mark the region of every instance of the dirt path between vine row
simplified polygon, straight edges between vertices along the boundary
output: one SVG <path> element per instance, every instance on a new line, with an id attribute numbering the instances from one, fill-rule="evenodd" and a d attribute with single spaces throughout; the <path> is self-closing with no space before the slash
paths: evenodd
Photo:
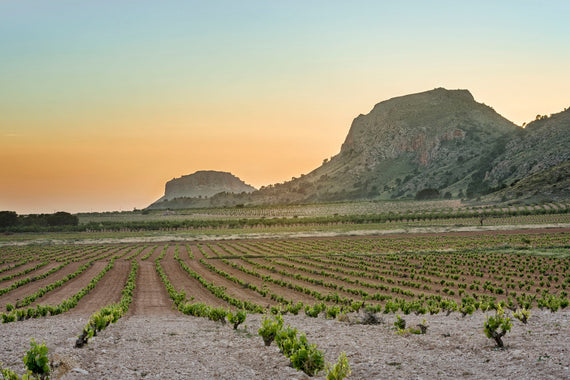
<path id="1" fill-rule="evenodd" d="M 9 303 L 15 305 L 17 301 L 22 299 L 29 295 L 33 294 L 40 289 L 50 284 L 60 280 L 66 276 L 76 271 L 80 267 L 81 263 L 77 262 L 71 262 L 56 272 L 44 278 L 27 284 L 14 289 L 0 296 L 0 310 L 4 310 L 6 304 Z M 12 285 L 16 281 L 11 281 L 8 286 Z M 53 263 L 57 266 L 61 265 L 61 263 Z"/>
<path id="2" fill-rule="evenodd" d="M 38 304 L 45 305 L 58 305 L 64 300 L 73 296 L 83 288 L 88 285 L 95 276 L 109 264 L 105 261 L 96 261 L 86 270 L 74 278 L 65 283 L 61 286 L 47 293 L 42 297 L 38 299 L 27 307 L 34 307 Z"/>
<path id="3" fill-rule="evenodd" d="M 270 276 L 272 279 L 284 281 L 293 285 L 298 285 L 304 288 L 325 294 L 335 291 L 319 285 L 314 284 L 278 273 L 279 269 L 288 273 L 295 273 L 294 269 L 286 267 L 281 267 L 276 264 L 267 262 L 263 259 L 250 258 L 248 261 L 267 266 L 268 265 L 275 266 L 276 270 L 272 271 L 265 269 L 256 267 L 249 263 L 236 258 L 237 259 L 233 259 L 246 269 L 256 272 L 263 276 Z M 274 293 L 279 294 L 288 299 L 292 299 L 296 302 L 301 301 L 306 304 L 314 304 L 320 302 L 317 298 L 309 294 L 283 287 L 267 280 L 266 284 Z M 248 275 L 240 271 L 239 270 L 240 275 L 235 275 L 244 281 Z M 219 265 L 219 260 L 211 260 L 212 265 Z M 237 253 L 231 247 L 227 247 L 228 250 L 241 255 L 241 253 Z M 305 272 L 302 276 L 308 276 Z M 259 253 L 253 253 L 251 254 L 259 255 Z"/>
<path id="4" fill-rule="evenodd" d="M 117 260 L 114 264 L 113 268 L 104 275 L 99 281 L 93 290 L 85 296 L 78 302 L 77 306 L 69 311 L 69 314 L 86 315 L 91 315 L 102 307 L 112 303 L 116 303 L 120 301 L 121 297 L 121 292 L 124 287 L 131 269 L 131 261 Z"/>
<path id="5" fill-rule="evenodd" d="M 174 315 L 178 313 L 171 308 L 174 306 L 162 281 L 156 271 L 154 262 L 150 262 L 148 261 L 141 261 L 137 270 L 136 283 L 132 303 L 127 314 L 128 316 L 137 315 Z"/>
<path id="6" fill-rule="evenodd" d="M 168 252 L 161 264 L 170 282 L 175 288 L 178 291 L 184 290 L 188 299 L 195 297 L 191 302 L 203 302 L 210 306 L 227 308 L 231 307 L 228 303 L 215 296 L 208 290 L 197 280 L 191 277 L 180 265 L 174 258 L 172 253 Z M 188 255 L 185 247 L 180 247 L 180 258 L 185 262 Z"/>
<path id="7" fill-rule="evenodd" d="M 150 262 L 154 262 L 162 253 L 165 247 L 164 245 L 158 245 L 156 249 L 155 249 L 153 253 L 146 261 Z"/>
<path id="8" fill-rule="evenodd" d="M 6 284 L 22 278 L 24 275 L 15 276 L 17 274 L 34 267 L 41 263 L 43 260 L 34 260 L 23 265 L 6 271 L 1 273 L 0 274 L 0 279 L 8 276 L 14 276 L 13 278 L 8 280 L 0 281 L 0 288 L 4 288 Z M 28 276 L 32 276 L 42 270 L 47 266 L 44 266 L 38 269 L 27 273 Z"/>
<path id="9" fill-rule="evenodd" d="M 312 304 L 317 302 L 315 298 L 304 293 L 293 291 L 268 281 L 266 282 L 262 279 L 234 268 L 224 263 L 220 260 L 209 260 L 210 264 L 214 265 L 220 269 L 247 283 L 251 283 L 261 289 L 264 286 L 275 294 L 283 297 L 288 300 L 293 298 L 296 302 L 300 301 L 306 304 Z M 273 278 L 277 278 L 292 282 L 290 278 L 277 273 L 269 273 L 261 269 L 253 267 L 253 266 L 238 258 L 233 259 L 228 259 L 232 262 L 236 263 L 237 265 L 256 272 L 260 274 L 269 274 Z M 226 247 L 229 251 L 233 251 L 236 255 L 240 255 L 230 247 Z M 220 247 L 217 251 L 223 251 Z M 290 268 L 285 269 L 290 271 Z"/>
<path id="10" fill-rule="evenodd" d="M 58 266 L 62 263 L 53 261 L 40 268 L 27 273 L 28 274 L 22 274 L 14 277 L 8 280 L 0 281 L 0 289 L 5 288 L 11 286 L 14 282 L 22 280 L 27 278 L 31 278 L 35 276 L 41 275 L 47 272 L 53 268 Z M 21 269 L 10 274 L 11 275 L 21 272 L 28 268 L 24 268 L 26 269 Z M 38 264 L 38 262 L 31 266 L 33 267 Z M 4 277 L 3 273 L 0 277 Z"/>
<path id="11" fill-rule="evenodd" d="M 211 271 L 198 261 L 204 258 L 203 254 L 198 249 L 194 249 L 195 245 L 191 247 L 195 258 L 194 260 L 190 260 L 186 263 L 191 269 L 203 277 L 207 281 L 212 283 L 216 286 L 223 286 L 226 288 L 225 292 L 229 295 L 243 301 L 249 301 L 264 307 L 278 304 L 278 302 L 270 299 L 269 297 L 264 297 L 258 293 L 248 289 L 244 288 L 220 275 Z M 211 252 L 208 247 L 203 247 L 207 253 Z"/>

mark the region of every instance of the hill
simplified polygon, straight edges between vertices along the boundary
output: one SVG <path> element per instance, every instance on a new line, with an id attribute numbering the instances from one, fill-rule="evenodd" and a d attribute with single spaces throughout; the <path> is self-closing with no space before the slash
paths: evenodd
<path id="1" fill-rule="evenodd" d="M 257 189 L 245 183 L 240 179 L 232 174 L 227 172 L 213 171 L 197 171 L 195 173 L 170 180 L 165 184 L 165 195 L 148 207 L 151 208 L 170 208 L 177 204 L 184 205 L 187 200 L 194 199 L 198 202 L 202 199 L 208 198 L 220 193 L 224 194 L 237 193 L 251 193 Z"/>

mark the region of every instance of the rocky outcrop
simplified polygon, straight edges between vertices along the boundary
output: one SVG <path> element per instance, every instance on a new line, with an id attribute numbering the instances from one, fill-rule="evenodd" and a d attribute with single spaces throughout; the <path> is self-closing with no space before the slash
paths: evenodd
<path id="1" fill-rule="evenodd" d="M 165 188 L 165 195 L 156 202 L 168 201 L 177 198 L 207 198 L 219 193 L 250 193 L 256 190 L 254 187 L 246 184 L 237 177 L 228 172 L 212 171 L 198 171 L 190 175 L 183 176 L 179 178 L 175 178 L 167 182 Z"/>
<path id="2" fill-rule="evenodd" d="M 353 122 L 347 137 L 341 149 L 341 156 L 347 154 L 356 154 L 364 156 L 363 160 L 373 165 L 382 160 L 398 158 L 403 152 L 415 152 L 416 162 L 425 167 L 437 156 L 436 151 L 440 148 L 441 142 L 457 139 L 463 140 L 470 133 L 479 137 L 494 137 L 512 132 L 517 127 L 489 107 L 476 102 L 468 90 L 448 90 L 440 88 L 431 91 L 394 98 L 377 104 L 369 114 L 357 117 Z"/>

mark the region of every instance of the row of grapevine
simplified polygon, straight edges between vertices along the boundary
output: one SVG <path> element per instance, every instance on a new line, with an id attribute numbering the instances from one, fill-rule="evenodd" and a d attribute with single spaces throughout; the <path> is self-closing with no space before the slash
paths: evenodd
<path id="1" fill-rule="evenodd" d="M 82 298 L 89 293 L 107 272 L 113 267 L 115 261 L 113 258 L 96 276 L 92 278 L 89 284 L 67 299 L 63 300 L 60 304 L 55 306 L 49 305 L 44 306 L 39 304 L 35 308 L 21 309 L 16 309 L 9 312 L 1 314 L 2 323 L 6 323 L 24 320 L 24 319 L 41 317 L 49 315 L 57 315 L 65 312 L 75 307 Z M 38 296 L 33 295 L 29 297 L 33 297 L 38 298 Z"/>
<path id="2" fill-rule="evenodd" d="M 126 283 L 122 291 L 122 296 L 120 302 L 107 305 L 103 307 L 92 315 L 91 316 L 88 323 L 83 329 L 76 342 L 76 347 L 81 347 L 89 342 L 88 340 L 107 327 L 111 323 L 115 323 L 127 312 L 132 301 L 133 294 L 136 284 L 136 277 L 138 266 L 138 262 L 133 258 L 131 262 L 131 269 Z"/>

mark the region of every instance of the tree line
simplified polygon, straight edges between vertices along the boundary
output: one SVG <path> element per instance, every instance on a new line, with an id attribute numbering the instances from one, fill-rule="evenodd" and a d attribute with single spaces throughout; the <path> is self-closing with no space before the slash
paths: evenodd
<path id="1" fill-rule="evenodd" d="M 7 231 L 13 230 L 17 231 L 40 230 L 44 228 L 70 226 L 79 226 L 79 220 L 77 216 L 63 211 L 50 214 L 39 214 L 19 215 L 13 211 L 0 211 L 0 229 Z"/>

